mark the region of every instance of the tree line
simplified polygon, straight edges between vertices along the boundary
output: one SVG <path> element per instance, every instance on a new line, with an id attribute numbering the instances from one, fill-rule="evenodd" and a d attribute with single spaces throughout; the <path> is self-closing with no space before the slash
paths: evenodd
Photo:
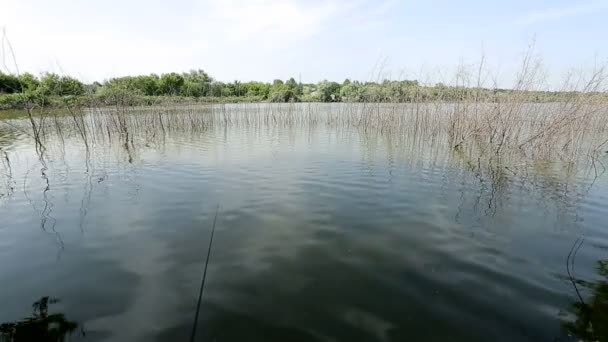
<path id="1" fill-rule="evenodd" d="M 326 80 L 316 83 L 301 83 L 292 78 L 288 80 L 275 80 L 271 83 L 253 81 L 249 82 L 222 82 L 214 79 L 201 69 L 183 73 L 173 73 L 118 77 L 107 80 L 102 83 L 96 82 L 86 84 L 72 77 L 46 73 L 37 77 L 29 73 L 18 75 L 0 73 L 0 108 L 18 107 L 25 102 L 52 103 L 58 99 L 72 98 L 97 99 L 107 102 L 113 99 L 118 99 L 141 103 L 142 99 L 153 99 L 161 101 L 169 97 L 213 101 L 323 102 L 410 102 L 436 100 L 456 101 L 474 97 L 478 100 L 487 100 L 511 94 L 513 90 L 449 86 L 439 83 L 433 86 L 422 86 L 415 80 L 364 82 L 346 80 L 340 83 Z M 532 100 L 549 101 L 558 95 L 563 97 L 563 93 L 549 92 L 534 92 Z"/>

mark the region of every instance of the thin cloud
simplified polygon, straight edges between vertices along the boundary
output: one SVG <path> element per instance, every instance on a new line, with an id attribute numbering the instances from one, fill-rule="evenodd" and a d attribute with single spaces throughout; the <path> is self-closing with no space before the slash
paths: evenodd
<path id="1" fill-rule="evenodd" d="M 397 68 L 403 66 L 416 70 L 421 65 L 452 65 L 460 55 L 475 54 L 480 41 L 492 36 L 495 53 L 504 61 L 519 58 L 517 52 L 526 44 L 513 39 L 520 34 L 512 28 L 541 28 L 546 23 L 579 19 L 599 13 L 608 13 L 608 0 L 585 0 L 557 5 L 549 0 L 535 2 L 538 9 L 546 9 L 513 17 L 509 29 L 499 25 L 503 13 L 487 12 L 489 6 L 478 6 L 472 9 L 477 16 L 498 22 L 477 33 L 478 23 L 467 21 L 455 29 L 453 19 L 441 17 L 444 13 L 463 11 L 460 5 L 446 1 L 422 5 L 400 0 L 176 0 L 172 1 L 120 0 L 87 1 L 65 0 L 0 0 L 0 28 L 5 26 L 21 72 L 59 72 L 77 76 L 88 82 L 126 75 L 183 71 L 193 68 L 202 68 L 219 80 L 254 80 L 271 81 L 276 78 L 284 79 L 301 74 L 304 81 L 317 81 L 321 79 L 365 79 L 378 56 L 389 56 Z M 553 51 L 551 57 L 561 66 L 595 52 L 604 57 L 606 48 L 600 43 L 608 31 L 598 23 L 592 27 L 588 25 L 571 25 L 572 32 L 584 38 L 574 42 L 576 49 L 562 43 L 557 29 L 543 32 L 542 47 Z M 518 10 L 518 5 L 507 2 L 504 7 L 510 12 Z M 0 65 L 4 54 L 8 63 L 13 60 L 0 47 Z M 443 13 L 434 12 L 434 6 L 441 6 Z M 515 27 L 516 19 L 523 26 Z"/>
<path id="2" fill-rule="evenodd" d="M 571 17 L 587 14 L 602 10 L 608 9 L 608 1 L 594 1 L 566 7 L 552 8 L 528 13 L 518 18 L 517 24 L 521 26 L 528 26 L 551 21 L 556 21 Z"/>
<path id="3" fill-rule="evenodd" d="M 255 41 L 262 42 L 271 40 L 274 44 L 286 42 L 295 42 L 310 38 L 323 32 L 326 24 L 338 13 L 340 9 L 336 1 L 331 1 L 315 4 L 294 0 L 254 0 L 246 2 L 234 0 L 214 0 L 210 1 L 202 1 L 199 6 L 199 11 L 193 18 L 191 27 L 195 32 L 210 33 L 209 37 L 213 39 L 213 33 L 220 27 L 222 35 L 221 40 L 231 43 L 241 43 Z"/>

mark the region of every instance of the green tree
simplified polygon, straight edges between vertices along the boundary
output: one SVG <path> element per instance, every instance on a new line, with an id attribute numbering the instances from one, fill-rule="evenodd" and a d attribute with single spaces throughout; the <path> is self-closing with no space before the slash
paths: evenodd
<path id="1" fill-rule="evenodd" d="M 176 73 L 172 73 L 168 74 L 164 74 L 160 77 L 159 84 L 159 91 L 161 95 L 177 95 L 182 93 L 182 88 L 185 81 L 183 76 Z"/>
<path id="2" fill-rule="evenodd" d="M 285 84 L 289 90 L 293 92 L 296 96 L 299 96 L 303 94 L 303 88 L 301 84 L 297 83 L 293 77 L 289 79 Z"/>
<path id="3" fill-rule="evenodd" d="M 153 74 L 146 76 L 141 76 L 135 77 L 132 81 L 131 87 L 138 90 L 145 95 L 152 96 L 159 94 L 160 83 L 160 79 L 158 75 Z"/>
<path id="4" fill-rule="evenodd" d="M 40 81 L 34 76 L 30 73 L 24 73 L 19 76 L 19 81 L 25 92 L 34 92 L 39 87 L 40 83 Z"/>
<path id="5" fill-rule="evenodd" d="M 47 96 L 51 95 L 66 96 L 73 95 L 83 95 L 85 92 L 85 88 L 83 83 L 76 79 L 68 76 L 61 76 L 52 73 L 48 73 L 43 76 L 40 82 L 40 84 L 36 91 L 43 95 Z"/>
<path id="6" fill-rule="evenodd" d="M 243 84 L 246 90 L 246 95 L 250 97 L 259 97 L 262 99 L 267 99 L 270 93 L 271 86 L 269 84 L 261 82 L 255 82 L 254 81 Z"/>
<path id="7" fill-rule="evenodd" d="M 221 82 L 219 82 L 215 81 L 210 84 L 210 87 L 209 96 L 216 97 L 221 97 L 223 92 L 224 84 Z"/>
<path id="8" fill-rule="evenodd" d="M 186 78 L 183 85 L 181 90 L 181 94 L 182 96 L 193 97 L 201 97 L 205 95 L 207 91 L 206 90 L 205 84 L 188 80 Z"/>
<path id="9" fill-rule="evenodd" d="M 213 80 L 207 73 L 200 69 L 198 70 L 192 70 L 188 73 L 182 74 L 184 80 L 184 84 L 182 88 L 182 95 L 195 97 L 210 96 L 211 84 Z"/>
<path id="10" fill-rule="evenodd" d="M 345 81 L 340 90 L 340 96 L 343 100 L 356 102 L 357 101 L 363 101 L 362 92 L 362 87 L 357 83 L 353 83 L 347 80 L 348 82 Z"/>
<path id="11" fill-rule="evenodd" d="M 274 80 L 270 90 L 269 99 L 273 102 L 294 102 L 299 101 L 299 99 L 294 88 L 293 89 L 293 85 L 286 84 L 281 80 Z"/>
<path id="12" fill-rule="evenodd" d="M 146 76 L 128 76 L 119 78 L 115 78 L 110 80 L 106 82 L 106 86 L 110 88 L 126 90 L 127 91 L 136 92 L 143 95 L 151 96 L 159 94 L 159 77 L 153 74 Z"/>
<path id="13" fill-rule="evenodd" d="M 221 94 L 222 97 L 227 97 L 234 96 L 235 94 L 235 88 L 233 84 L 226 84 L 222 83 Z"/>
<path id="14" fill-rule="evenodd" d="M 184 79 L 190 81 L 198 83 L 211 83 L 213 80 L 204 70 L 200 69 L 196 70 L 192 70 L 188 73 L 184 73 L 183 75 Z"/>
<path id="15" fill-rule="evenodd" d="M 340 101 L 340 94 L 341 86 L 337 82 L 323 81 L 319 83 L 317 89 L 318 95 L 320 100 L 324 102 L 336 102 Z"/>
<path id="16" fill-rule="evenodd" d="M 86 85 L 85 86 L 85 90 L 86 94 L 91 95 L 97 94 L 103 87 L 104 86 L 100 83 L 96 81 L 90 84 Z"/>
<path id="17" fill-rule="evenodd" d="M 22 87 L 19 78 L 13 75 L 9 74 L 5 74 L 0 72 L 0 94 L 3 93 L 9 94 L 22 92 Z"/>

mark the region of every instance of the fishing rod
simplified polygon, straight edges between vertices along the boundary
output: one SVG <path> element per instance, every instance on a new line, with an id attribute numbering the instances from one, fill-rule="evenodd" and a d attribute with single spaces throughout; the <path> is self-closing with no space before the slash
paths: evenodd
<path id="1" fill-rule="evenodd" d="M 218 203 L 215 214 L 212 227 L 208 249 L 203 271 L 203 274 L 200 287 L 196 311 L 192 330 L 190 340 L 190 342 L 194 342 L 195 338 L 197 325 L 199 316 L 202 299 L 206 277 L 208 265 L 209 262 L 212 245 L 216 224 L 218 214 L 219 210 L 219 203 Z"/>

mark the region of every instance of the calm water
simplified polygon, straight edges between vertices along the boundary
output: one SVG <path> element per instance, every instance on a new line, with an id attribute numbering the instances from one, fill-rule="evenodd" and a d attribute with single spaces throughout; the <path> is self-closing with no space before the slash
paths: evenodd
<path id="1" fill-rule="evenodd" d="M 588 170 L 570 170 L 558 162 L 518 163 L 481 171 L 472 170 L 460 155 L 439 146 L 408 144 L 392 135 L 347 128 L 326 127 L 216 126 L 199 133 L 167 133 L 164 138 L 142 143 L 129 159 L 118 143 L 95 147 L 89 159 L 77 137 L 51 138 L 44 169 L 35 154 L 32 138 L 0 123 L 0 146 L 10 157 L 13 179 L 0 178 L 0 322 L 13 322 L 32 314 L 32 303 L 47 295 L 61 301 L 49 306 L 49 313 L 61 313 L 79 326 L 71 336 L 71 341 L 187 341 L 192 331 L 204 261 L 217 205 L 219 210 L 197 331 L 199 341 L 565 341 L 573 339 L 565 324 L 577 320 L 577 296 L 567 271 L 580 281 L 579 291 L 586 302 L 599 298 L 593 289 L 602 279 L 597 262 L 608 259 L 608 178 Z M 585 240 L 576 253 L 573 270 L 565 265 L 570 251 L 580 236 Z"/>

